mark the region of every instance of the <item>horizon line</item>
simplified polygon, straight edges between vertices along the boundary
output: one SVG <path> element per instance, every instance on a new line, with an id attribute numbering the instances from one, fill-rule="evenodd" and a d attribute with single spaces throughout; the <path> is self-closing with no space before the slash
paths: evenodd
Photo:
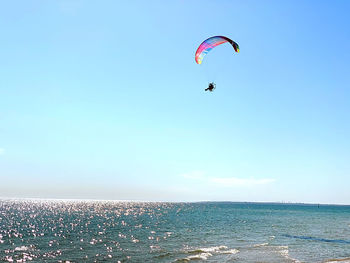
<path id="1" fill-rule="evenodd" d="M 151 200 L 140 200 L 118 199 L 104 199 L 82 198 L 49 198 L 27 197 L 4 197 L 0 196 L 0 201 L 4 200 L 23 201 L 27 200 L 36 201 L 64 201 L 69 202 L 67 201 L 76 202 L 122 202 L 145 203 L 225 203 L 248 204 L 274 204 L 297 205 L 311 205 L 320 206 L 318 205 L 327 206 L 350 206 L 350 204 L 332 203 L 297 202 L 287 201 L 238 201 L 208 200 L 186 201 L 171 201 L 157 200 L 159 201 Z"/>

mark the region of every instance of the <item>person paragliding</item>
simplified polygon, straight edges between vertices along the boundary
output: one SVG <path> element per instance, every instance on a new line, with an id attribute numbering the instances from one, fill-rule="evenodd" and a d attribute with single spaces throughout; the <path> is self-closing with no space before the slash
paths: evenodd
<path id="1" fill-rule="evenodd" d="M 195 60 L 197 64 L 201 64 L 204 56 L 212 49 L 217 46 L 222 44 L 227 43 L 231 44 L 237 54 L 239 51 L 239 46 L 237 43 L 230 39 L 224 36 L 215 36 L 207 39 L 200 44 L 195 54 Z M 216 87 L 215 83 L 211 82 L 208 87 L 204 90 L 212 92 Z"/>
<path id="2" fill-rule="evenodd" d="M 209 91 L 212 92 L 216 87 L 215 83 L 211 82 L 211 84 L 210 82 L 208 88 L 205 89 L 205 91 Z"/>

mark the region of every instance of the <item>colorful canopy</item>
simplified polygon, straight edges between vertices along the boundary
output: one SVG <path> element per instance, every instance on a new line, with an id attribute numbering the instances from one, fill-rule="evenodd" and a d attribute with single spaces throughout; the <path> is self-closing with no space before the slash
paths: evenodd
<path id="1" fill-rule="evenodd" d="M 226 37 L 222 36 L 213 36 L 215 37 L 211 37 L 201 43 L 201 44 L 198 48 L 195 55 L 195 59 L 197 64 L 201 64 L 204 56 L 212 49 L 217 46 L 227 42 L 231 44 L 236 52 L 239 52 L 239 45 L 232 40 Z"/>

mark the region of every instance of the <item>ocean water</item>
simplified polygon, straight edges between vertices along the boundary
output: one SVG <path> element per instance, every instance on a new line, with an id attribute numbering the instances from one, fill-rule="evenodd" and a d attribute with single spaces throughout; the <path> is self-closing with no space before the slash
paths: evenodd
<path id="1" fill-rule="evenodd" d="M 271 263 L 298 262 L 350 262 L 350 206 L 286 204 L 211 202 L 188 203 L 96 201 L 19 200 L 0 200 L 0 262 L 187 262 L 191 261 L 204 262 L 267 262 Z"/>

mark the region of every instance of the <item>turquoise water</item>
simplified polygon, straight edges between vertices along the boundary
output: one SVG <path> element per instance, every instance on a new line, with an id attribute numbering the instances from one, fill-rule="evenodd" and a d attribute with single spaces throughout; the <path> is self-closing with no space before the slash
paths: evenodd
<path id="1" fill-rule="evenodd" d="M 157 203 L 135 202 L 99 201 L 7 200 L 0 200 L 0 261 L 15 262 L 119 262 L 187 262 L 193 260 L 211 262 L 330 262 L 335 259 L 346 260 L 350 255 L 350 206 L 279 204 L 215 202 L 191 203 Z"/>

